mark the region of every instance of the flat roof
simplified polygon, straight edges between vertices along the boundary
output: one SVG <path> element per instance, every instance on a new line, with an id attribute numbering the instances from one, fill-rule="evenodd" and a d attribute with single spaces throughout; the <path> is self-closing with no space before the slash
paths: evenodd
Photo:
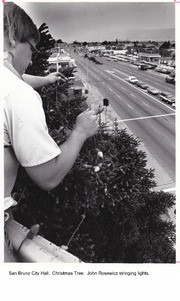
<path id="1" fill-rule="evenodd" d="M 150 53 L 138 53 L 138 55 L 149 57 L 160 57 L 162 56 L 157 53 L 152 54 Z"/>

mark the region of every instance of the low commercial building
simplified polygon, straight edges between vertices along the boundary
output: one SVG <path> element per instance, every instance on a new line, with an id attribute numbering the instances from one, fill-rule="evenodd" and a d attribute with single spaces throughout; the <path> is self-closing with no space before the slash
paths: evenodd
<path id="1" fill-rule="evenodd" d="M 59 52 L 55 52 L 50 56 L 48 60 L 49 64 L 49 68 L 47 69 L 55 69 L 57 70 L 62 67 L 77 67 L 76 62 L 75 64 L 75 59 L 71 59 L 70 56 L 61 49 L 61 51 Z"/>
<path id="2" fill-rule="evenodd" d="M 79 97 L 86 96 L 84 95 L 88 93 L 88 91 L 85 87 L 82 81 L 80 80 L 82 79 L 76 78 L 74 82 L 74 85 L 68 89 L 68 94 L 69 98 Z"/>
<path id="3" fill-rule="evenodd" d="M 92 46 L 86 46 L 86 49 L 90 52 L 98 51 L 102 51 L 106 49 L 106 47 L 101 45 L 94 45 Z"/>
<path id="4" fill-rule="evenodd" d="M 113 50 L 113 54 L 116 55 L 123 55 L 127 54 L 127 49 L 122 49 L 124 50 Z"/>
<path id="5" fill-rule="evenodd" d="M 173 57 L 161 57 L 160 62 L 160 64 L 167 64 L 165 65 L 175 67 L 175 61 L 171 58 Z"/>
<path id="6" fill-rule="evenodd" d="M 162 56 L 157 53 L 138 53 L 138 58 L 140 61 L 155 62 L 159 62 L 159 61 L 161 57 Z"/>

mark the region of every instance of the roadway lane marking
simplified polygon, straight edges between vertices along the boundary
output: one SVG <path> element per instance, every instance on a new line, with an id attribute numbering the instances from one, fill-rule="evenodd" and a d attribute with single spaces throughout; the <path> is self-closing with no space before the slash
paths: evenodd
<path id="1" fill-rule="evenodd" d="M 127 105 L 128 107 L 133 110 L 133 106 L 132 108 L 128 103 Z"/>
<path id="2" fill-rule="evenodd" d="M 116 73 L 114 71 L 106 70 L 105 71 L 112 74 Z"/>
<path id="3" fill-rule="evenodd" d="M 142 101 L 144 105 L 150 108 L 151 108 L 149 105 Z"/>
<path id="4" fill-rule="evenodd" d="M 174 188 L 169 188 L 162 190 L 165 192 L 167 192 L 176 191 L 176 187 L 172 187 Z"/>
<path id="5" fill-rule="evenodd" d="M 172 111 L 174 112 L 175 110 L 162 102 L 159 100 L 153 97 L 140 89 L 136 87 L 132 84 L 131 84 L 124 80 L 119 77 L 111 72 L 111 71 L 106 70 L 108 73 L 115 77 L 124 82 L 128 85 L 129 85 L 135 89 L 146 95 L 151 98 L 157 102 L 158 102 L 162 105 L 166 107 Z M 118 69 L 117 72 L 119 72 Z M 115 68 L 114 70 L 116 70 Z"/>
<path id="6" fill-rule="evenodd" d="M 127 92 L 129 91 L 123 87 L 120 88 L 124 90 Z"/>
<path id="7" fill-rule="evenodd" d="M 121 99 L 121 98 L 118 94 L 113 91 L 112 91 L 117 97 Z"/>
<path id="8" fill-rule="evenodd" d="M 115 70 L 115 71 L 120 73 L 124 75 L 125 77 L 129 77 L 130 76 L 114 68 L 113 70 Z M 107 71 L 107 70 L 106 69 L 106 71 Z M 113 72 L 114 74 L 114 71 Z"/>
<path id="9" fill-rule="evenodd" d="M 164 114 L 149 116 L 141 117 L 126 119 L 116 121 L 118 122 L 118 123 L 130 121 L 141 120 L 154 118 L 158 118 L 161 117 L 159 118 L 163 117 L 175 115 L 175 113 L 170 113 L 168 114 Z"/>

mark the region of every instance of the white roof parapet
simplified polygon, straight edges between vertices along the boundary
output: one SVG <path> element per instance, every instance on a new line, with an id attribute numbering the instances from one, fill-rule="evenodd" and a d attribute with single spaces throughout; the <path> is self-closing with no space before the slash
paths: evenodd
<path id="1" fill-rule="evenodd" d="M 48 58 L 48 62 L 50 63 L 65 62 L 69 62 L 71 59 L 69 55 L 65 53 L 54 53 Z"/>

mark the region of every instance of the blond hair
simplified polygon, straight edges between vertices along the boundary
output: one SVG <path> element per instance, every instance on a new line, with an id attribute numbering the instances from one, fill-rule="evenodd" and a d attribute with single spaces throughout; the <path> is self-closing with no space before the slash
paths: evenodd
<path id="1" fill-rule="evenodd" d="M 18 6 L 12 2 L 5 2 L 4 5 L 4 38 L 8 40 L 9 40 L 10 44 L 12 44 L 12 41 L 16 41 L 21 43 L 26 42 L 30 39 L 34 40 L 36 44 L 38 43 L 40 39 L 40 35 L 38 30 L 36 26 L 33 22 L 31 18 L 27 15 L 25 11 Z"/>

